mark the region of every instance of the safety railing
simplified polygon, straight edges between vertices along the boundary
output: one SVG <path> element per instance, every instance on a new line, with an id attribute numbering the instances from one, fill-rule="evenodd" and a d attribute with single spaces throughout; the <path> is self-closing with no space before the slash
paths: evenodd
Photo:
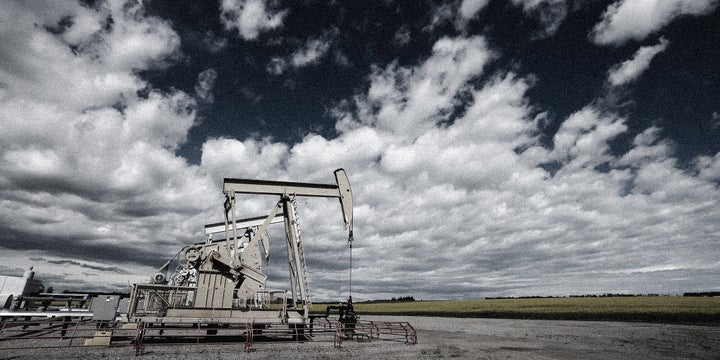
<path id="1" fill-rule="evenodd" d="M 113 322 L 103 322 L 81 319 L 50 318 L 39 320 L 20 320 L 12 319 L 0 321 L 0 351 L 12 349 L 28 349 L 49 348 L 80 347 L 94 345 L 121 346 L 130 344 L 137 337 L 137 328 L 133 326 L 128 327 L 121 323 Z"/>
<path id="2" fill-rule="evenodd" d="M 391 341 L 409 344 L 417 344 L 416 332 L 409 323 L 392 322 L 359 321 L 353 324 L 341 323 L 336 320 L 321 318 L 307 325 L 297 324 L 221 324 L 205 323 L 197 324 L 175 323 L 127 322 L 102 322 L 78 319 L 6 320 L 0 321 L 0 358 L 4 358 L 3 352 L 13 350 L 48 348 L 70 348 L 90 346 L 123 347 L 133 347 L 136 355 L 142 354 L 147 346 L 211 344 L 218 345 L 236 345 L 243 344 L 245 351 L 253 351 L 256 344 L 268 345 L 286 342 L 332 342 L 335 347 L 341 347 L 343 342 L 348 340 L 365 341 Z"/>
<path id="3" fill-rule="evenodd" d="M 334 330 L 334 346 L 339 348 L 344 340 L 370 341 L 383 341 L 400 342 L 413 345 L 417 344 L 417 335 L 415 329 L 407 322 L 390 322 L 368 321 L 359 320 L 354 323 L 342 323 L 336 320 L 332 320 L 321 318 L 316 320 L 312 323 L 311 332 Z"/>

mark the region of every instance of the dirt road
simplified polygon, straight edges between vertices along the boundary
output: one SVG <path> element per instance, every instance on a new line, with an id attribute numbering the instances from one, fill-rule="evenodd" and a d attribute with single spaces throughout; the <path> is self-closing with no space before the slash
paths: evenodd
<path id="1" fill-rule="evenodd" d="M 448 357 L 486 359 L 720 359 L 720 327 L 657 324 L 608 322 L 479 319 L 443 319 L 419 317 L 409 319 L 418 332 L 418 349 L 414 350 L 419 357 Z"/>

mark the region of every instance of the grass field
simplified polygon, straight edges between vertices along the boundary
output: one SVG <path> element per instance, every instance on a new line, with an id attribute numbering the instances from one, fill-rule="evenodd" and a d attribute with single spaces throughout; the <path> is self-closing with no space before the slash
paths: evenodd
<path id="1" fill-rule="evenodd" d="M 506 318 L 521 319 L 594 320 L 633 321 L 705 324 L 720 324 L 720 298 L 712 297 L 632 296 L 634 297 L 590 297 L 544 298 L 496 299 L 398 302 L 366 303 L 355 304 L 356 312 L 361 315 L 396 315 L 421 316 Z M 325 306 L 317 303 L 312 309 L 317 312 L 324 312 Z"/>

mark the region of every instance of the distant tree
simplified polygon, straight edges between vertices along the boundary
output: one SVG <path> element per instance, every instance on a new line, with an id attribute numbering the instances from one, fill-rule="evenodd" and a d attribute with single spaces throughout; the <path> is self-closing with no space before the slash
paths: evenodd
<path id="1" fill-rule="evenodd" d="M 718 297 L 720 296 L 720 292 L 714 291 L 712 292 L 692 292 L 684 293 L 683 296 L 688 297 Z"/>

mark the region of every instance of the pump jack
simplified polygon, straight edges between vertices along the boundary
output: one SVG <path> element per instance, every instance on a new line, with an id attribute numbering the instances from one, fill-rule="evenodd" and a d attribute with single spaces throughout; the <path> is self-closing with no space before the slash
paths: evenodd
<path id="1" fill-rule="evenodd" d="M 170 260 L 152 279 L 150 284 L 136 284 L 132 285 L 128 321 L 150 321 L 154 323 L 202 323 L 307 324 L 309 320 L 309 307 L 311 303 L 306 274 L 306 268 L 295 199 L 299 196 L 339 198 L 345 228 L 348 232 L 348 241 L 353 242 L 352 194 L 348 178 L 343 168 L 334 172 L 336 184 L 318 184 L 224 178 L 223 191 L 225 195 L 223 223 L 206 225 L 205 230 L 207 237 L 205 242 L 187 246 L 179 254 L 184 252 L 184 257 L 173 273 L 167 276 Z M 269 224 L 283 221 L 285 227 L 291 298 L 288 304 L 285 290 L 271 291 L 265 288 L 267 276 L 262 273 L 261 243 L 267 260 L 269 253 L 269 237 L 267 231 Z M 236 198 L 237 194 L 270 195 L 278 196 L 279 200 L 267 216 L 236 220 Z M 215 242 L 211 235 L 224 232 L 224 239 Z M 281 299 L 282 305 L 272 302 Z"/>

